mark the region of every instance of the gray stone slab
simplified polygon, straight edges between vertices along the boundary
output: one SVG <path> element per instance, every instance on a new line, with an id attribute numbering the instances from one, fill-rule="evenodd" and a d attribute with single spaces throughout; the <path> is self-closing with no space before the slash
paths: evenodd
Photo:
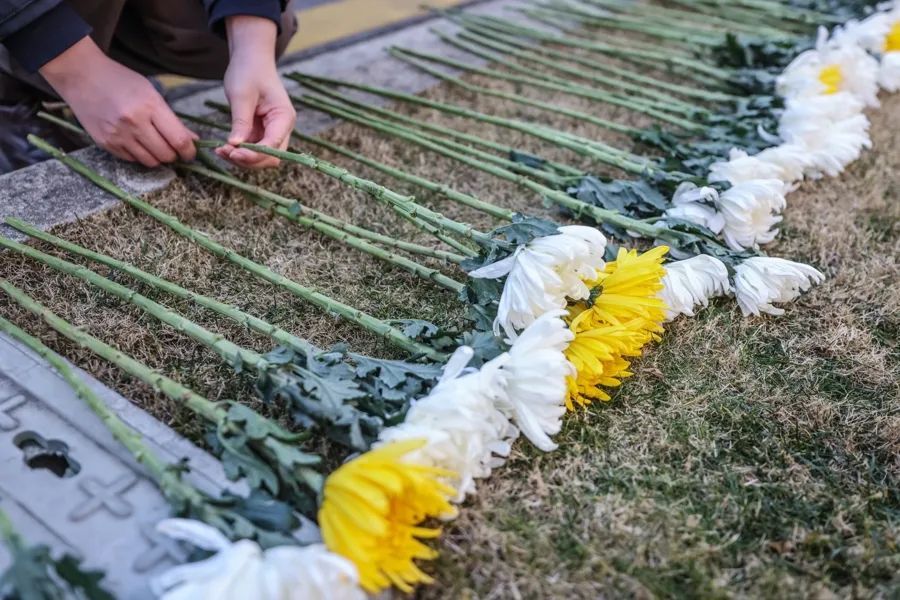
<path id="1" fill-rule="evenodd" d="M 169 514 L 168 505 L 151 479 L 68 386 L 42 359 L 0 334 L 0 507 L 10 515 L 16 528 L 29 543 L 47 543 L 56 553 L 69 552 L 84 559 L 86 566 L 107 572 L 106 586 L 120 599 L 151 599 L 148 583 L 151 576 L 186 559 L 186 551 L 155 533 L 154 524 Z M 192 470 L 188 480 L 211 494 L 230 487 L 219 462 L 137 407 L 82 371 L 85 380 L 129 426 L 142 434 L 152 449 L 164 460 L 174 463 L 186 457 Z M 0 546 L 0 573 L 9 564 L 7 552 Z M 46 458 L 49 450 L 68 457 L 68 462 Z"/>

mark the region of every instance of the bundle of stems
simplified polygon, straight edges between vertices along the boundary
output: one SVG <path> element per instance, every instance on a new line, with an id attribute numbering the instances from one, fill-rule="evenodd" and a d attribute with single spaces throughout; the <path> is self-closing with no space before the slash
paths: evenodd
<path id="1" fill-rule="evenodd" d="M 677 231 L 625 216 L 615 211 L 601 208 L 576 199 L 563 192 L 533 181 L 524 176 L 446 148 L 422 138 L 418 140 L 411 134 L 403 133 L 404 139 L 410 139 L 445 155 L 486 172 L 519 184 L 540 194 L 549 200 L 573 212 L 576 216 L 588 218 L 598 223 L 606 223 L 636 232 L 647 237 L 677 242 L 682 240 L 683 234 Z M 290 162 L 305 164 L 305 154 L 279 150 L 255 144 L 244 144 L 240 146 Z M 335 109 L 332 114 L 365 123 L 363 119 Z M 390 131 L 389 128 L 379 125 L 379 129 Z"/>
<path id="2" fill-rule="evenodd" d="M 174 217 L 129 194 L 79 161 L 75 159 L 36 136 L 30 135 L 28 139 L 34 145 L 52 156 L 74 171 L 135 209 L 151 217 L 170 228 L 174 232 L 221 258 L 228 260 L 246 271 L 287 291 L 330 313 L 334 313 L 385 339 L 414 357 L 426 357 L 437 362 L 443 362 L 447 357 L 428 345 L 415 341 L 396 328 L 362 311 L 289 279 L 265 266 L 248 259 L 184 224 Z"/>
<path id="3" fill-rule="evenodd" d="M 539 78 L 532 75 L 517 75 L 494 69 L 479 67 L 437 55 L 395 47 L 390 50 L 392 55 L 414 65 L 422 64 L 423 60 L 448 66 L 458 70 L 483 76 L 492 79 L 498 79 L 563 93 L 607 104 L 649 116 L 660 121 L 688 131 L 696 132 L 702 130 L 702 125 L 673 113 L 692 116 L 698 112 L 696 108 L 676 100 L 668 102 L 660 100 L 621 96 L 604 92 L 592 87 L 577 84 L 565 79 L 546 74 Z M 510 67 L 510 63 L 487 53 L 479 53 L 484 56 L 490 56 L 492 60 L 525 73 L 534 72 L 521 66 Z"/>
<path id="4" fill-rule="evenodd" d="M 640 72 L 615 65 L 605 61 L 598 61 L 573 52 L 564 52 L 545 45 L 534 45 L 514 35 L 473 22 L 459 18 L 455 13 L 447 16 L 463 28 L 456 37 L 470 43 L 480 45 L 517 59 L 529 60 L 555 68 L 560 62 L 576 64 L 597 73 L 603 73 L 617 77 L 617 81 L 625 80 L 640 85 L 643 89 L 654 88 L 667 91 L 679 96 L 717 102 L 728 102 L 738 100 L 738 96 L 719 91 L 677 84 L 648 74 L 646 69 Z M 542 55 L 553 59 L 542 58 Z"/>
<path id="5" fill-rule="evenodd" d="M 517 59 L 538 64 L 567 75 L 605 86 L 616 88 L 618 94 L 635 100 L 654 103 L 653 105 L 690 115 L 698 112 L 697 106 L 668 93 L 650 88 L 647 85 L 629 81 L 624 78 L 605 75 L 595 69 L 590 72 L 551 60 L 537 53 L 524 50 L 518 50 L 510 45 L 479 38 L 466 31 L 461 31 L 454 37 L 440 30 L 430 30 L 445 42 L 469 53 L 486 59 L 517 72 L 527 74 L 533 78 L 534 69 L 501 57 L 512 55 Z M 569 85 L 569 79 L 543 74 L 561 84 Z"/>
<path id="6" fill-rule="evenodd" d="M 695 12 L 646 2 L 622 2 L 618 0 L 582 0 L 584 3 L 611 11 L 630 14 L 650 19 L 657 23 L 664 24 L 672 23 L 684 26 L 691 26 L 701 29 L 708 29 L 723 32 L 732 32 L 753 35 L 763 35 L 776 39 L 785 34 L 782 30 L 761 25 L 749 24 L 712 15 L 699 15 Z"/>
<path id="7" fill-rule="evenodd" d="M 211 498 L 182 479 L 183 466 L 165 464 L 144 441 L 142 436 L 123 422 L 84 382 L 69 366 L 65 360 L 42 343 L 6 319 L 0 317 L 0 330 L 32 350 L 46 360 L 100 419 L 111 433 L 147 471 L 177 514 L 201 520 L 219 529 L 231 539 L 254 538 L 263 545 L 293 543 L 290 533 L 296 522 L 292 515 L 283 526 L 276 529 L 268 529 L 263 525 L 252 521 L 238 512 L 238 498 Z M 164 378 L 79 330 L 59 317 L 35 300 L 5 280 L 0 279 L 0 287 L 21 306 L 40 316 L 55 329 L 80 344 L 99 350 L 123 364 L 128 364 L 135 374 L 141 374 L 161 387 L 169 385 Z M 196 402 L 195 398 L 185 398 L 185 402 Z M 272 523 L 278 519 L 266 519 Z"/>
<path id="8" fill-rule="evenodd" d="M 550 27 L 563 31 L 565 35 L 515 24 L 492 17 L 465 17 L 475 22 L 507 32 L 514 33 L 535 39 L 576 48 L 608 57 L 610 56 L 664 70 L 675 70 L 707 85 L 725 85 L 732 74 L 730 70 L 712 66 L 687 54 L 682 54 L 673 49 L 664 51 L 652 46 L 640 46 L 632 40 L 627 46 L 621 39 L 614 43 L 610 40 L 599 42 L 574 33 L 573 29 L 557 19 L 526 9 L 520 11 L 533 20 Z"/>
<path id="9" fill-rule="evenodd" d="M 471 119 L 521 132 L 590 158 L 598 162 L 619 168 L 626 172 L 634 174 L 665 174 L 657 171 L 643 156 L 633 160 L 623 150 L 613 149 L 603 144 L 547 127 L 513 119 L 494 116 L 448 103 L 444 103 L 384 88 L 307 74 L 291 73 L 288 77 L 304 85 L 308 83 L 322 83 L 337 87 L 345 87 L 384 97 L 438 110 L 447 114 Z M 341 98 L 342 103 L 350 104 L 345 99 Z"/>

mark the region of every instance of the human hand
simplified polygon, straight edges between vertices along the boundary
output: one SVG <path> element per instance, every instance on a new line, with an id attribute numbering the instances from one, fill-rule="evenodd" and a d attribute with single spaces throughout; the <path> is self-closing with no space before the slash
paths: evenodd
<path id="1" fill-rule="evenodd" d="M 162 97 L 146 78 L 107 57 L 88 36 L 40 68 L 40 73 L 68 104 L 81 124 L 97 145 L 124 160 L 139 162 L 149 168 L 181 159 L 187 161 L 194 160 L 196 150 L 193 143 L 197 136 L 180 121 Z"/>
<path id="2" fill-rule="evenodd" d="M 296 120 L 296 112 L 276 70 L 275 57 L 276 25 L 267 19 L 249 16 L 235 16 L 225 20 L 231 57 L 224 79 L 225 92 L 231 106 L 232 120 L 232 129 L 226 144 L 216 150 L 217 155 L 242 167 L 257 169 L 276 167 L 280 162 L 277 158 L 236 146 L 248 142 L 283 150 L 287 148 Z"/>

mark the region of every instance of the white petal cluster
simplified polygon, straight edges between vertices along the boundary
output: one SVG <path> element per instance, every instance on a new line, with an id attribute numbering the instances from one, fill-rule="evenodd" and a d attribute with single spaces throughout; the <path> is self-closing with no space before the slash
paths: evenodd
<path id="1" fill-rule="evenodd" d="M 559 432 L 566 409 L 567 377 L 573 374 L 573 368 L 564 353 L 574 336 L 563 319 L 564 311 L 553 311 L 540 316 L 513 341 L 509 350 L 475 370 L 466 368 L 473 355 L 472 348 L 460 347 L 449 360 L 442 378 L 429 395 L 413 403 L 403 423 L 383 430 L 379 436 L 378 444 L 407 439 L 426 439 L 427 443 L 410 456 L 417 463 L 451 470 L 458 473 L 456 502 L 462 502 L 466 496 L 476 492 L 476 480 L 488 477 L 494 468 L 501 467 L 520 431 L 539 449 L 549 452 L 557 447 L 549 437 Z"/>
<path id="2" fill-rule="evenodd" d="M 815 48 L 802 53 L 789 64 L 777 80 L 778 93 L 788 99 L 799 99 L 831 94 L 842 91 L 849 92 L 861 100 L 868 106 L 877 106 L 879 62 L 847 37 L 837 36 L 830 38 L 826 29 L 820 28 L 817 43 Z"/>
<path id="3" fill-rule="evenodd" d="M 457 473 L 459 479 L 454 483 L 458 492 L 455 501 L 460 502 L 476 491 L 476 479 L 489 477 L 494 468 L 501 466 L 510 452 L 512 442 L 518 437 L 518 430 L 496 406 L 507 403 L 505 373 L 500 371 L 506 357 L 498 357 L 477 370 L 467 372 L 466 367 L 473 355 L 472 348 L 462 347 L 456 351 L 447 364 L 442 378 L 429 395 L 417 401 L 411 406 L 403 423 L 383 430 L 379 437 L 379 444 L 400 440 L 425 439 L 428 443 L 409 456 L 416 463 L 448 469 Z"/>
<path id="4" fill-rule="evenodd" d="M 772 241 L 779 234 L 776 226 L 782 219 L 780 213 L 785 207 L 785 198 L 783 194 L 784 182 L 778 179 L 756 179 L 734 185 L 719 196 L 716 205 L 724 220 L 723 236 L 727 244 L 734 250 L 754 248 Z"/>
<path id="5" fill-rule="evenodd" d="M 511 417 L 525 436 L 537 447 L 545 452 L 554 450 L 557 446 L 549 437 L 559 432 L 566 409 L 567 377 L 574 374 L 574 368 L 566 358 L 565 351 L 574 336 L 563 319 L 564 311 L 555 311 L 541 316 L 513 342 L 502 368 L 506 375 L 507 385 L 506 402 L 499 407 Z"/>
<path id="6" fill-rule="evenodd" d="M 707 306 L 711 298 L 724 295 L 730 291 L 729 274 L 724 263 L 710 255 L 699 255 L 688 259 L 665 264 L 666 274 L 663 280 L 664 288 L 657 295 L 667 304 L 666 319 L 671 320 L 681 314 L 693 317 L 696 305 Z"/>
<path id="7" fill-rule="evenodd" d="M 544 313 L 565 308 L 569 299 L 575 300 L 586 299 L 591 293 L 583 280 L 593 279 L 604 266 L 603 258 L 606 246 L 606 238 L 595 228 L 583 226 L 564 226 L 559 228 L 559 234 L 537 238 L 519 248 L 511 256 L 468 273 L 471 277 L 493 279 L 506 278 L 494 327 L 496 335 L 502 329 L 508 338 L 515 338 L 517 330 L 523 329 Z"/>
<path id="8" fill-rule="evenodd" d="M 780 120 L 779 133 L 788 144 L 794 144 L 805 149 L 809 160 L 806 174 L 813 177 L 838 175 L 852 162 L 858 159 L 863 150 L 872 146 L 869 134 L 869 119 L 863 114 L 861 102 L 847 92 L 802 100 L 790 101 Z"/>
<path id="9" fill-rule="evenodd" d="M 856 45 L 880 58 L 878 82 L 883 89 L 892 92 L 900 91 L 900 2 L 896 1 L 883 4 L 878 11 L 860 21 L 851 21 L 834 31 L 833 37 L 838 43 Z"/>
<path id="10" fill-rule="evenodd" d="M 197 521 L 182 519 L 169 519 L 158 523 L 157 530 L 170 537 L 216 553 L 208 559 L 175 567 L 153 580 L 151 586 L 154 593 L 162 600 L 190 600 L 201 599 L 234 600 L 365 600 L 366 596 L 359 586 L 356 567 L 348 560 L 329 551 L 321 544 L 306 546 L 282 546 L 263 551 L 257 543 L 250 540 L 242 540 L 232 543 L 213 527 Z"/>
<path id="11" fill-rule="evenodd" d="M 792 191 L 798 182 L 804 178 L 804 174 L 812 168 L 814 163 L 807 150 L 803 145 L 795 143 L 785 143 L 767 148 L 756 154 L 755 158 L 774 166 L 777 170 L 776 178 L 784 182 L 786 192 Z"/>
<path id="12" fill-rule="evenodd" d="M 761 160 L 759 155 L 751 156 L 744 151 L 733 147 L 729 154 L 729 160 L 713 163 L 710 167 L 708 178 L 709 182 L 725 182 L 735 185 L 758 180 L 781 179 L 781 168 L 769 161 Z"/>
<path id="13" fill-rule="evenodd" d="M 714 207 L 718 197 L 718 191 L 711 187 L 697 187 L 694 183 L 684 182 L 679 185 L 673 197 L 672 204 L 673 206 L 666 210 L 665 217 L 684 220 L 706 227 L 716 234 L 720 233 L 724 227 L 725 223 L 724 217 L 718 213 Z"/>
<path id="14" fill-rule="evenodd" d="M 734 290 L 738 304 L 745 316 L 762 314 L 779 315 L 784 313 L 783 309 L 777 307 L 773 304 L 793 301 L 814 284 L 822 283 L 825 278 L 823 274 L 811 266 L 775 257 L 753 257 L 744 261 L 735 268 Z"/>

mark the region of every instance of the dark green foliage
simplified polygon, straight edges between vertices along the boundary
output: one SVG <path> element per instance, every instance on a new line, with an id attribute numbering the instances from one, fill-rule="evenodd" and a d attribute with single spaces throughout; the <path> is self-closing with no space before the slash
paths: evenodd
<path id="1" fill-rule="evenodd" d="M 440 366 L 396 360 L 389 361 L 349 354 L 345 348 L 338 347 L 330 351 L 322 351 L 312 348 L 304 352 L 281 347 L 265 356 L 271 365 L 270 369 L 259 377 L 257 385 L 261 395 L 267 402 L 280 398 L 288 401 L 295 422 L 304 427 L 319 427 L 331 439 L 356 450 L 366 450 L 387 422 L 394 422 L 404 414 L 411 398 L 427 392 L 440 374 Z M 417 324 L 416 328 L 425 334 L 430 328 Z"/>
<path id="2" fill-rule="evenodd" d="M 104 577 L 103 572 L 82 570 L 79 560 L 67 554 L 58 559 L 52 558 L 49 547 L 42 545 L 25 548 L 16 542 L 8 546 L 12 556 L 12 563 L 8 570 L 0 576 L 0 597 L 4 600 L 65 600 L 73 598 L 81 600 L 114 600 L 114 596 L 101 587 L 101 582 Z"/>
<path id="3" fill-rule="evenodd" d="M 265 548 L 297 544 L 292 533 L 300 524 L 292 507 L 260 491 L 254 491 L 245 497 L 226 493 L 217 498 L 199 494 L 190 498 L 173 494 L 166 482 L 162 482 L 160 487 L 169 500 L 174 514 L 204 522 L 216 528 L 231 540 L 250 539 L 255 541 Z"/>
<path id="4" fill-rule="evenodd" d="M 570 187 L 566 192 L 571 196 L 583 202 L 608 210 L 612 210 L 633 218 L 640 219 L 657 215 L 668 207 L 668 200 L 657 188 L 645 179 L 629 180 L 606 180 L 593 176 L 585 176 L 577 186 Z"/>
<path id="5" fill-rule="evenodd" d="M 232 480 L 244 479 L 252 490 L 260 490 L 287 501 L 306 515 L 315 512 L 317 495 L 321 488 L 322 476 L 316 468 L 322 461 L 319 456 L 303 452 L 298 445 L 306 436 L 302 434 L 293 434 L 249 408 L 240 404 L 232 404 L 225 416 L 215 428 L 208 433 L 207 442 L 214 453 L 222 462 L 227 476 Z"/>
<path id="6" fill-rule="evenodd" d="M 784 40 L 775 40 L 732 33 L 727 33 L 722 44 L 712 50 L 712 56 L 718 65 L 739 69 L 764 69 L 781 71 L 799 54 L 813 46 L 811 39 L 804 37 L 800 37 Z"/>

